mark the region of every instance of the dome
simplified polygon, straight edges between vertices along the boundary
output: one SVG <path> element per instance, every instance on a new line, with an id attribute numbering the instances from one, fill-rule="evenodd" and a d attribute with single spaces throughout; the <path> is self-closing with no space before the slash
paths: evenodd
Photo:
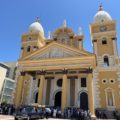
<path id="1" fill-rule="evenodd" d="M 44 31 L 42 25 L 38 22 L 40 21 L 37 21 L 33 23 L 29 26 L 29 32 L 41 32 L 44 36 Z"/>
<path id="2" fill-rule="evenodd" d="M 100 6 L 99 10 L 94 17 L 94 22 L 96 23 L 100 23 L 112 21 L 112 16 L 111 18 L 110 14 L 103 10 L 102 6 Z"/>

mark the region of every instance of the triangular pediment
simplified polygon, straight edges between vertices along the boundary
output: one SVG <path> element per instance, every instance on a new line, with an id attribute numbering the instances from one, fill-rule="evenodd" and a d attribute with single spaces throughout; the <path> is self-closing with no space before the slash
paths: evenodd
<path id="1" fill-rule="evenodd" d="M 71 57 L 84 56 L 88 56 L 93 54 L 85 51 L 82 51 L 79 49 L 71 47 L 70 46 L 61 44 L 56 42 L 53 42 L 51 43 L 48 45 L 47 45 L 42 48 L 38 50 L 33 53 L 32 53 L 21 60 L 38 60 L 45 59 L 60 58 L 67 58 Z"/>

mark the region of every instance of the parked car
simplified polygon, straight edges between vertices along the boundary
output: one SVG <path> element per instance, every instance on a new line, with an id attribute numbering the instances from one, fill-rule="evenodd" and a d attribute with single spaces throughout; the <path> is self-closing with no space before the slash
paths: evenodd
<path id="1" fill-rule="evenodd" d="M 15 119 L 13 120 L 30 120 L 33 119 L 31 120 L 35 119 L 33 120 L 39 119 L 41 115 L 38 111 L 36 107 L 31 106 L 27 106 L 25 107 L 24 107 L 20 110 L 17 112 L 16 111 Z"/>

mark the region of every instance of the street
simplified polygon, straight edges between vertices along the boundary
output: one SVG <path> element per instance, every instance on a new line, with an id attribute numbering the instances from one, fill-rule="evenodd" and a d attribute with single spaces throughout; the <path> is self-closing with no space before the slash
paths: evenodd
<path id="1" fill-rule="evenodd" d="M 12 116 L 4 115 L 0 115 L 0 120 L 14 120 L 14 117 Z M 48 119 L 46 120 L 64 120 L 62 119 L 52 118 L 50 118 Z M 69 119 L 63 119 L 66 120 L 71 120 Z M 110 120 L 116 120 L 114 119 L 109 119 Z M 47 119 L 43 119 L 41 120 L 45 120 Z M 103 119 L 99 119 L 97 120 L 101 120 Z M 108 120 L 108 119 L 104 119 L 104 120 Z"/>
<path id="2" fill-rule="evenodd" d="M 14 120 L 14 117 L 12 116 L 4 115 L 0 115 L 0 120 Z M 49 118 L 49 120 L 57 120 L 55 117 L 55 119 L 51 118 Z M 58 119 L 58 120 L 62 120 L 63 119 Z M 70 119 L 66 119 L 64 120 L 68 120 Z M 46 119 L 42 119 L 45 120 L 46 120 Z M 47 120 L 48 120 L 48 119 L 47 119 Z"/>

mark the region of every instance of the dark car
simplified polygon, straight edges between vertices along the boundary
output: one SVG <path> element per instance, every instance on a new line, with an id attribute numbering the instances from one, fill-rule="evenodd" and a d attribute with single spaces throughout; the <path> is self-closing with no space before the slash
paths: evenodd
<path id="1" fill-rule="evenodd" d="M 32 106 L 26 106 L 28 107 L 24 107 L 16 113 L 15 118 L 15 120 L 35 120 L 40 118 L 40 114 L 37 109 L 38 108 L 36 108 Z"/>

